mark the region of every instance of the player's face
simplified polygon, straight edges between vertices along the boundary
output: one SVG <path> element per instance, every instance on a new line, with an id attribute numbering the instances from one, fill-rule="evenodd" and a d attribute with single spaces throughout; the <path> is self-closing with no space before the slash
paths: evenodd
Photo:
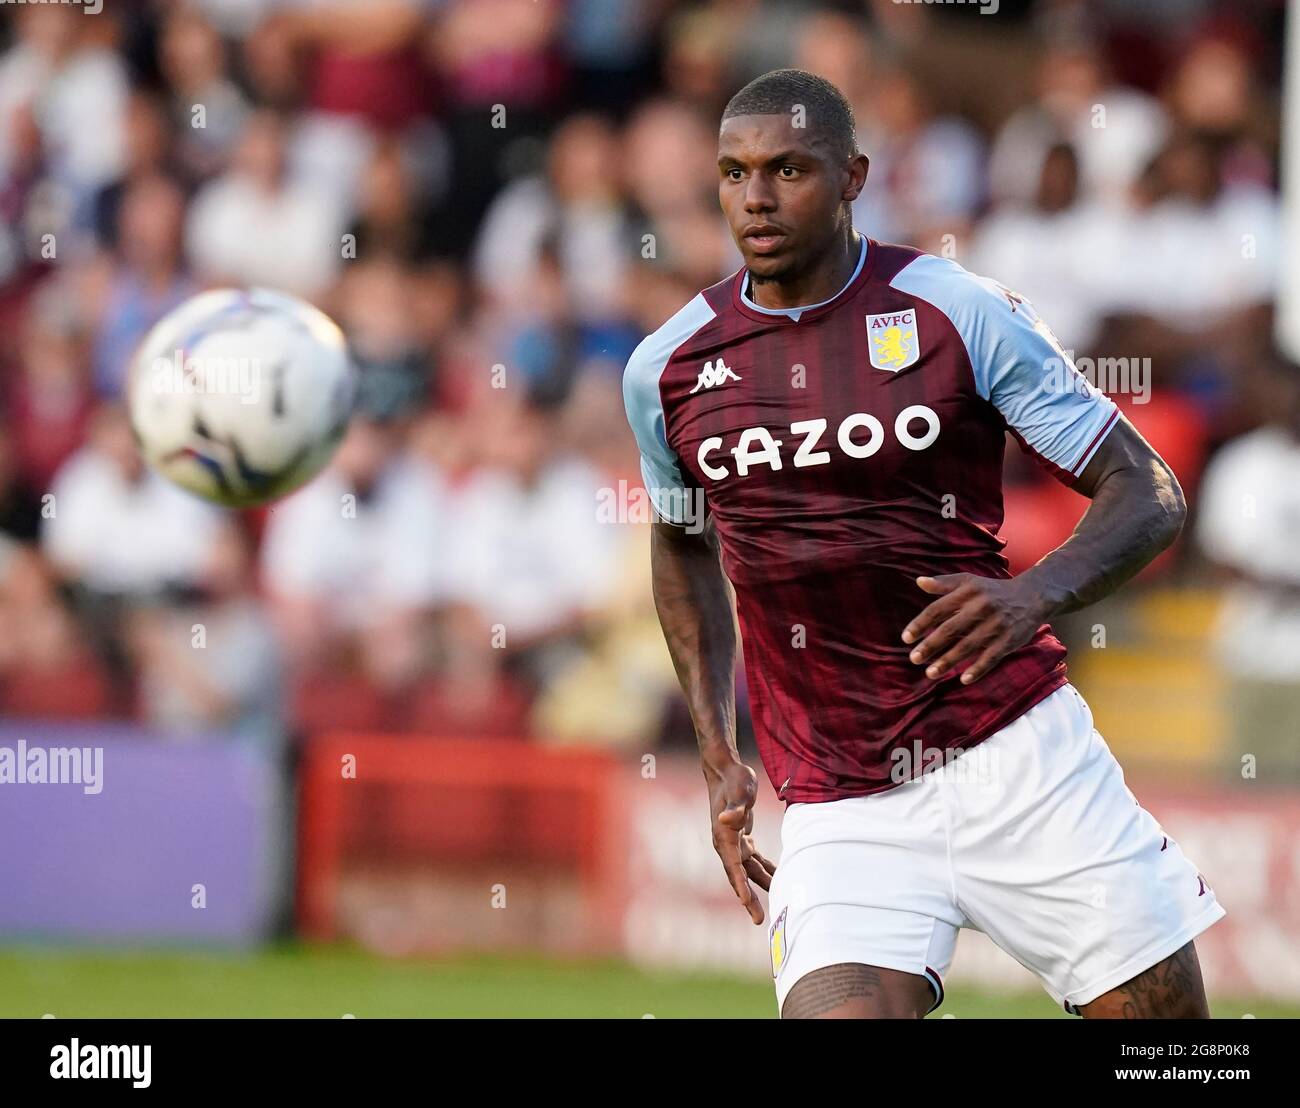
<path id="1" fill-rule="evenodd" d="M 723 121 L 719 137 L 720 202 L 749 271 L 758 279 L 780 281 L 804 274 L 824 257 L 844 231 L 844 202 L 854 200 L 860 191 L 866 175 L 866 159 L 860 155 L 847 161 L 837 155 L 829 142 L 812 128 L 795 126 L 796 117 L 792 114 L 738 116 Z"/>

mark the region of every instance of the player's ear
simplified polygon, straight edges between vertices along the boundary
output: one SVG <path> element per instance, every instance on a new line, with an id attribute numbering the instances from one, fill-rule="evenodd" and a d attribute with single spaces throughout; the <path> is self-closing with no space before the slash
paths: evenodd
<path id="1" fill-rule="evenodd" d="M 851 202 L 859 196 L 865 184 L 869 168 L 869 158 L 864 154 L 858 153 L 851 158 L 848 164 L 848 182 L 842 195 L 842 199 Z"/>

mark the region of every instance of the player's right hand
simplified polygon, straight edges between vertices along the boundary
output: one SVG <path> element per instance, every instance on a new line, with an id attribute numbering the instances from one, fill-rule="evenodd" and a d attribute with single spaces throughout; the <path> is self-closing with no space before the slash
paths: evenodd
<path id="1" fill-rule="evenodd" d="M 751 836 L 754 805 L 757 793 L 755 772 L 749 767 L 733 759 L 718 769 L 705 765 L 705 773 L 709 789 L 712 820 L 712 842 L 734 891 L 756 926 L 764 922 L 764 910 L 750 881 L 767 892 L 777 867 L 755 849 Z"/>

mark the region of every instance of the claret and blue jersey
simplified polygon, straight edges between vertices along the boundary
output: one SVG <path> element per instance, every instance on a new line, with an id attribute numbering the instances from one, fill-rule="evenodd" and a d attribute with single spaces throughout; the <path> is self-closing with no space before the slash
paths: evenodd
<path id="1" fill-rule="evenodd" d="M 1046 626 L 981 680 L 965 687 L 956 679 L 963 667 L 935 682 L 909 660 L 901 629 L 932 599 L 914 583 L 917 576 L 965 572 L 994 578 L 1010 575 L 1002 549 L 1002 454 L 1008 430 L 1061 480 L 1076 480 L 1118 417 L 1116 405 L 1080 376 L 1026 299 L 945 259 L 863 238 L 858 266 L 847 285 L 831 300 L 799 309 L 765 310 L 749 297 L 745 269 L 700 293 L 635 350 L 623 378 L 627 413 L 639 445 L 644 481 L 662 515 L 677 522 L 694 492 L 702 491 L 720 540 L 724 568 L 735 587 L 755 729 L 765 769 L 786 801 L 822 801 L 877 792 L 899 783 L 895 752 L 969 747 L 997 731 L 1065 682 L 1064 649 Z"/>

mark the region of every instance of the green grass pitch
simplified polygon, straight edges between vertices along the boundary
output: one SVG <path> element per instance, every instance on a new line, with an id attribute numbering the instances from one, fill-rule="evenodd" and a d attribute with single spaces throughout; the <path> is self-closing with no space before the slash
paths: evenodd
<path id="1" fill-rule="evenodd" d="M 38 946 L 12 946 L 0 949 L 0 1018 L 179 1017 L 396 1018 L 419 1017 L 774 1018 L 775 1004 L 771 986 L 760 980 L 643 971 L 616 961 L 559 961 L 535 957 L 460 957 L 443 961 L 384 960 L 354 949 L 290 944 L 251 953 L 195 951 L 118 951 Z M 953 987 L 935 1018 L 1066 1018 L 1043 993 L 1003 995 Z M 1213 998 L 1215 1016 L 1300 1017 L 1300 1005 Z"/>

